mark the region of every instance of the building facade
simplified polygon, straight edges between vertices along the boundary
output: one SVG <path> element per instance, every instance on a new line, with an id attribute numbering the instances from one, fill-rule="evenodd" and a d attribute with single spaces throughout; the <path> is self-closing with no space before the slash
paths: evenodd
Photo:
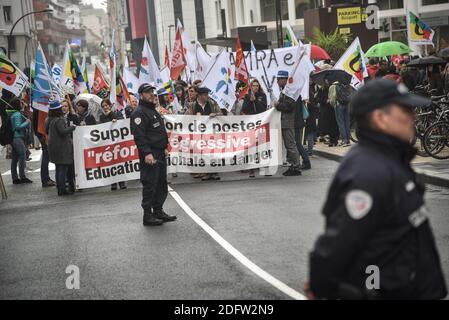
<path id="1" fill-rule="evenodd" d="M 2 0 L 0 3 L 0 50 L 6 54 L 7 54 L 9 49 L 11 59 L 19 68 L 24 69 L 29 67 L 31 61 L 34 57 L 37 44 L 36 40 L 37 38 L 35 18 L 33 14 L 21 19 L 14 29 L 11 37 L 8 36 L 15 22 L 24 15 L 33 11 L 33 5 L 32 0 Z"/>
<path id="2" fill-rule="evenodd" d="M 61 63 L 63 59 L 66 43 L 69 42 L 77 52 L 86 46 L 85 34 L 85 30 L 82 26 L 78 26 L 79 28 L 67 28 L 68 15 L 66 9 L 72 6 L 78 6 L 80 1 L 78 0 L 33 0 L 33 6 L 35 11 L 43 10 L 48 8 L 53 10 L 53 12 L 49 14 L 35 14 L 36 23 L 36 27 L 38 34 L 38 39 L 46 55 L 48 61 L 51 66 L 54 63 Z"/>

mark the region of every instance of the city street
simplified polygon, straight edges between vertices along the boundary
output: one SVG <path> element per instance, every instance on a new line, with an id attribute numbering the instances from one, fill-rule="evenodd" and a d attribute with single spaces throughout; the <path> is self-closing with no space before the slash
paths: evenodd
<path id="1" fill-rule="evenodd" d="M 166 203 L 165 211 L 178 216 L 178 221 L 153 228 L 142 227 L 142 214 L 140 206 L 141 188 L 138 182 L 130 182 L 127 190 L 111 192 L 109 187 L 85 190 L 71 197 L 57 197 L 55 189 L 42 189 L 38 172 L 29 173 L 29 178 L 35 182 L 31 185 L 12 185 L 9 171 L 9 160 L 4 160 L 4 151 L 1 155 L 0 169 L 10 198 L 0 203 L 0 299 L 291 299 L 293 296 L 279 290 L 279 282 L 291 288 L 294 294 L 302 294 L 308 271 L 308 254 L 316 238 L 323 229 L 323 219 L 320 212 L 330 180 L 337 167 L 337 162 L 313 156 L 313 170 L 303 172 L 303 176 L 287 178 L 280 176 L 281 168 L 276 176 L 249 179 L 246 173 L 222 174 L 221 182 L 202 182 L 192 179 L 190 175 L 180 174 L 178 178 L 170 178 L 173 190 Z M 449 190 L 429 185 L 426 199 L 446 278 L 449 281 L 449 218 Z M 243 264 L 218 243 L 219 237 L 212 238 L 203 228 L 204 222 L 250 261 Z M 80 271 L 80 290 L 66 289 L 66 268 L 70 265 L 77 265 Z M 39 168 L 39 161 L 26 163 L 34 171 Z M 267 273 L 255 274 L 252 263 Z M 179 206 L 180 197 L 190 209 Z M 199 224 L 192 217 L 192 213 L 202 219 Z M 274 282 L 267 274 L 279 280 Z M 33 160 L 39 159 L 35 153 Z"/>

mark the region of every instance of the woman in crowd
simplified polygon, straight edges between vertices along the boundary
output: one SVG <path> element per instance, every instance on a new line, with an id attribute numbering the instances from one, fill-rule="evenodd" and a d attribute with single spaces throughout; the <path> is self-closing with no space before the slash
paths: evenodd
<path id="1" fill-rule="evenodd" d="M 62 105 L 57 102 L 52 102 L 49 108 L 48 117 L 46 121 L 46 130 L 48 137 L 48 145 L 50 160 L 56 167 L 56 183 L 59 196 L 72 195 L 75 188 L 74 184 L 74 177 L 71 176 L 70 168 L 73 164 L 74 157 L 73 152 L 72 132 L 75 130 L 76 126 L 68 126 L 62 110 Z M 69 191 L 66 187 L 66 181 L 69 181 Z"/>
<path id="2" fill-rule="evenodd" d="M 22 114 L 23 106 L 19 98 L 13 98 L 9 103 L 13 111 L 10 116 L 11 125 L 14 133 L 13 141 L 11 144 L 12 149 L 11 172 L 11 176 L 14 184 L 32 183 L 32 181 L 27 178 L 25 174 L 26 147 L 25 143 L 26 135 L 26 131 L 30 124 L 30 120 Z M 17 165 L 19 165 L 19 176 L 17 173 Z"/>
<path id="3" fill-rule="evenodd" d="M 96 120 L 94 116 L 90 114 L 89 113 L 89 103 L 85 100 L 80 100 L 76 103 L 76 107 L 80 123 L 81 126 L 90 125 L 94 125 L 96 124 Z"/>
<path id="4" fill-rule="evenodd" d="M 253 115 L 265 112 L 267 109 L 267 97 L 262 88 L 259 81 L 257 79 L 253 79 L 250 83 L 250 87 L 249 91 L 244 98 L 241 113 L 243 115 Z M 249 172 L 249 177 L 254 179 L 255 175 L 255 169 L 250 169 Z"/>
<path id="5" fill-rule="evenodd" d="M 61 106 L 63 114 L 68 126 L 74 126 L 72 125 L 78 126 L 80 125 L 80 121 L 78 116 L 74 111 L 71 102 L 68 100 L 62 100 L 61 102 Z"/>
<path id="6" fill-rule="evenodd" d="M 114 124 L 118 120 L 123 118 L 120 113 L 116 113 L 112 111 L 113 107 L 113 106 L 112 102 L 108 99 L 104 99 L 101 103 L 101 107 L 103 112 L 104 113 L 100 115 L 100 123 L 114 122 Z M 119 182 L 119 186 L 121 190 L 125 189 L 127 188 L 125 182 Z M 115 183 L 111 185 L 111 189 L 112 191 L 116 191 L 118 189 L 117 184 L 118 183 Z"/>
<path id="7" fill-rule="evenodd" d="M 181 107 L 181 110 L 179 110 L 180 115 L 181 114 L 185 114 L 185 111 L 186 113 L 188 107 L 187 104 L 187 95 L 185 90 L 183 86 L 178 84 L 176 87 L 175 92 L 176 90 L 176 96 L 179 103 Z"/>
<path id="8" fill-rule="evenodd" d="M 246 115 L 252 115 L 262 113 L 267 110 L 267 97 L 262 88 L 259 81 L 257 79 L 253 79 L 250 83 L 250 89 L 248 93 L 244 98 L 242 108 L 241 114 Z"/>

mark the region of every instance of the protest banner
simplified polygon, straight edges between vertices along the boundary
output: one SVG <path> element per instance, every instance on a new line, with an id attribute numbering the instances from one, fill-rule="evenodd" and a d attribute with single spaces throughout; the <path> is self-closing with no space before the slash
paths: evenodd
<path id="1" fill-rule="evenodd" d="M 168 172 L 201 173 L 211 173 L 228 172 L 267 167 L 276 167 L 282 163 L 282 145 L 280 112 L 272 109 L 263 113 L 249 116 L 216 117 L 212 118 L 205 116 L 187 116 L 165 115 L 166 125 L 169 136 L 169 143 Z"/>
<path id="2" fill-rule="evenodd" d="M 0 53 L 0 97 L 2 89 L 5 89 L 13 93 L 14 95 L 19 96 L 25 87 L 28 83 L 28 79 L 19 68 L 14 65 L 4 54 Z"/>
<path id="3" fill-rule="evenodd" d="M 135 180 L 140 178 L 140 172 L 138 151 L 131 133 L 129 119 L 92 126 L 83 126 L 77 127 L 73 134 L 76 187 L 82 189 L 96 187 L 107 186 L 122 181 Z"/>
<path id="4" fill-rule="evenodd" d="M 169 138 L 168 172 L 189 173 L 210 173 L 227 172 L 270 167 L 276 167 L 282 164 L 282 145 L 280 112 L 272 109 L 261 114 L 245 116 L 220 117 L 168 115 L 164 116 Z M 93 126 L 78 127 L 74 132 L 74 150 L 76 186 L 81 189 L 106 186 L 123 181 L 140 179 L 139 154 L 130 130 L 130 121 L 126 119 Z"/>

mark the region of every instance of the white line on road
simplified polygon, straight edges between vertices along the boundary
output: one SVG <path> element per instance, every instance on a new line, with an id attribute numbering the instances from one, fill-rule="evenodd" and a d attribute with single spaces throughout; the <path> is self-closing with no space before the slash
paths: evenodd
<path id="1" fill-rule="evenodd" d="M 276 288 L 295 300 L 306 300 L 306 297 L 268 273 L 262 269 L 250 260 L 239 251 L 221 236 L 197 215 L 183 200 L 176 191 L 169 187 L 169 193 L 182 209 L 207 233 L 230 254 L 246 267 L 261 278 Z"/>

